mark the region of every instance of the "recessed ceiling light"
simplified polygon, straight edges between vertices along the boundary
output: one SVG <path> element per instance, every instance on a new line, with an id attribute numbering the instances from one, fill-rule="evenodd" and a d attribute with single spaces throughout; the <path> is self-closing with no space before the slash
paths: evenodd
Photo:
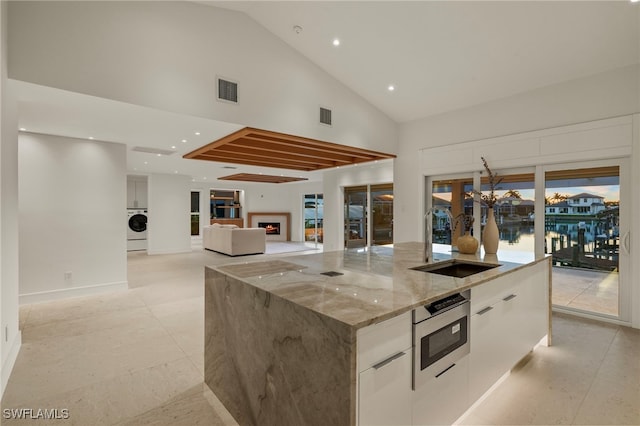
<path id="1" fill-rule="evenodd" d="M 632 2 L 630 3 L 637 3 L 639 1 L 640 1 L 640 0 L 629 0 Z"/>
<path id="2" fill-rule="evenodd" d="M 183 140 L 180 142 L 185 143 L 188 141 L 186 139 L 181 139 Z"/>
<path id="3" fill-rule="evenodd" d="M 176 149 L 176 146 L 171 146 L 171 149 Z"/>
<path id="4" fill-rule="evenodd" d="M 91 136 L 87 139 L 91 140 L 94 140 L 94 137 Z"/>
<path id="5" fill-rule="evenodd" d="M 149 163 L 147 162 L 146 160 L 144 163 L 145 165 Z"/>
<path id="6" fill-rule="evenodd" d="M 155 155 L 159 156 L 157 157 L 161 157 L 163 155 L 159 153 Z"/>
<path id="7" fill-rule="evenodd" d="M 196 131 L 195 134 L 197 136 L 201 135 L 200 134 L 200 132 Z"/>
<path id="8" fill-rule="evenodd" d="M 340 44 L 340 40 L 337 38 L 335 38 L 332 43 L 334 47 L 335 46 L 339 46 Z"/>
<path id="9" fill-rule="evenodd" d="M 389 90 L 387 91 L 393 91 L 395 90 L 395 86 L 393 85 L 389 85 L 387 89 Z"/>
<path id="10" fill-rule="evenodd" d="M 26 131 L 26 128 L 22 127 L 18 129 L 21 131 Z"/>

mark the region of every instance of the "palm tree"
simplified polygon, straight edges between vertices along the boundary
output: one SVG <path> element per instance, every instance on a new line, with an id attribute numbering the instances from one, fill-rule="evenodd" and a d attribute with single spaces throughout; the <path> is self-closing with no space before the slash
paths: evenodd
<path id="1" fill-rule="evenodd" d="M 521 193 L 517 190 L 513 190 L 513 189 L 505 192 L 504 196 L 506 197 L 510 197 L 518 199 L 522 199 Z"/>
<path id="2" fill-rule="evenodd" d="M 564 201 L 568 198 L 569 198 L 569 195 L 564 195 L 557 192 L 550 198 L 552 199 L 554 204 L 559 202 Z"/>

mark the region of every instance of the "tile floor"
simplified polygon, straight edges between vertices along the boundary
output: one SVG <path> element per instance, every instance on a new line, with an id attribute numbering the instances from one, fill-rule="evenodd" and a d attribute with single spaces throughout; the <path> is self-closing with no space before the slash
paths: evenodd
<path id="1" fill-rule="evenodd" d="M 148 256 L 143 252 L 129 253 L 129 291 L 23 306 L 20 310 L 20 322 L 23 334 L 23 344 L 1 405 L 3 410 L 20 408 L 68 410 L 69 418 L 65 420 L 1 420 L 3 425 L 229 425 L 235 422 L 203 384 L 203 265 L 227 264 L 230 258 L 196 248 L 192 253 L 169 255 Z M 500 387 L 463 420 L 464 425 L 518 424 L 640 424 L 640 331 L 614 325 L 559 314 L 554 316 L 554 346 L 540 348 L 521 363 Z M 262 259 L 269 254 L 242 258 Z"/>

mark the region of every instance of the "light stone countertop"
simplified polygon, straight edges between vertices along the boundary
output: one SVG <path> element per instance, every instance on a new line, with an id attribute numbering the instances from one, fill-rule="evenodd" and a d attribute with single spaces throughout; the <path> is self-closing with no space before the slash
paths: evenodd
<path id="1" fill-rule="evenodd" d="M 358 250 L 354 249 L 296 256 L 278 257 L 265 261 L 229 264 L 211 268 L 289 301 L 340 321 L 356 329 L 388 319 L 453 293 L 460 292 L 531 264 L 544 261 L 545 257 L 535 259 L 531 253 L 499 253 L 505 259 L 516 259 L 519 263 L 504 261 L 494 255 L 481 258 L 477 255 L 464 255 L 457 253 L 439 253 L 435 251 L 448 246 L 434 247 L 434 258 L 438 261 L 454 258 L 484 263 L 497 264 L 501 266 L 463 278 L 458 278 L 423 272 L 409 269 L 425 264 L 423 242 L 397 243 L 393 247 L 379 246 Z M 324 272 L 337 272 L 343 275 L 331 276 L 323 275 Z"/>

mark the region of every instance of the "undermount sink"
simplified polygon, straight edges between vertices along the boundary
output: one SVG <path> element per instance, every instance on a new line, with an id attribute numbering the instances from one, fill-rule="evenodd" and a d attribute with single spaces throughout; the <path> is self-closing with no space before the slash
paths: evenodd
<path id="1" fill-rule="evenodd" d="M 451 260 L 443 261 L 432 264 L 421 265 L 421 266 L 411 268 L 409 269 L 425 272 L 461 278 L 465 277 L 491 269 L 498 267 L 501 265 L 494 264 L 474 263 L 453 259 Z"/>

